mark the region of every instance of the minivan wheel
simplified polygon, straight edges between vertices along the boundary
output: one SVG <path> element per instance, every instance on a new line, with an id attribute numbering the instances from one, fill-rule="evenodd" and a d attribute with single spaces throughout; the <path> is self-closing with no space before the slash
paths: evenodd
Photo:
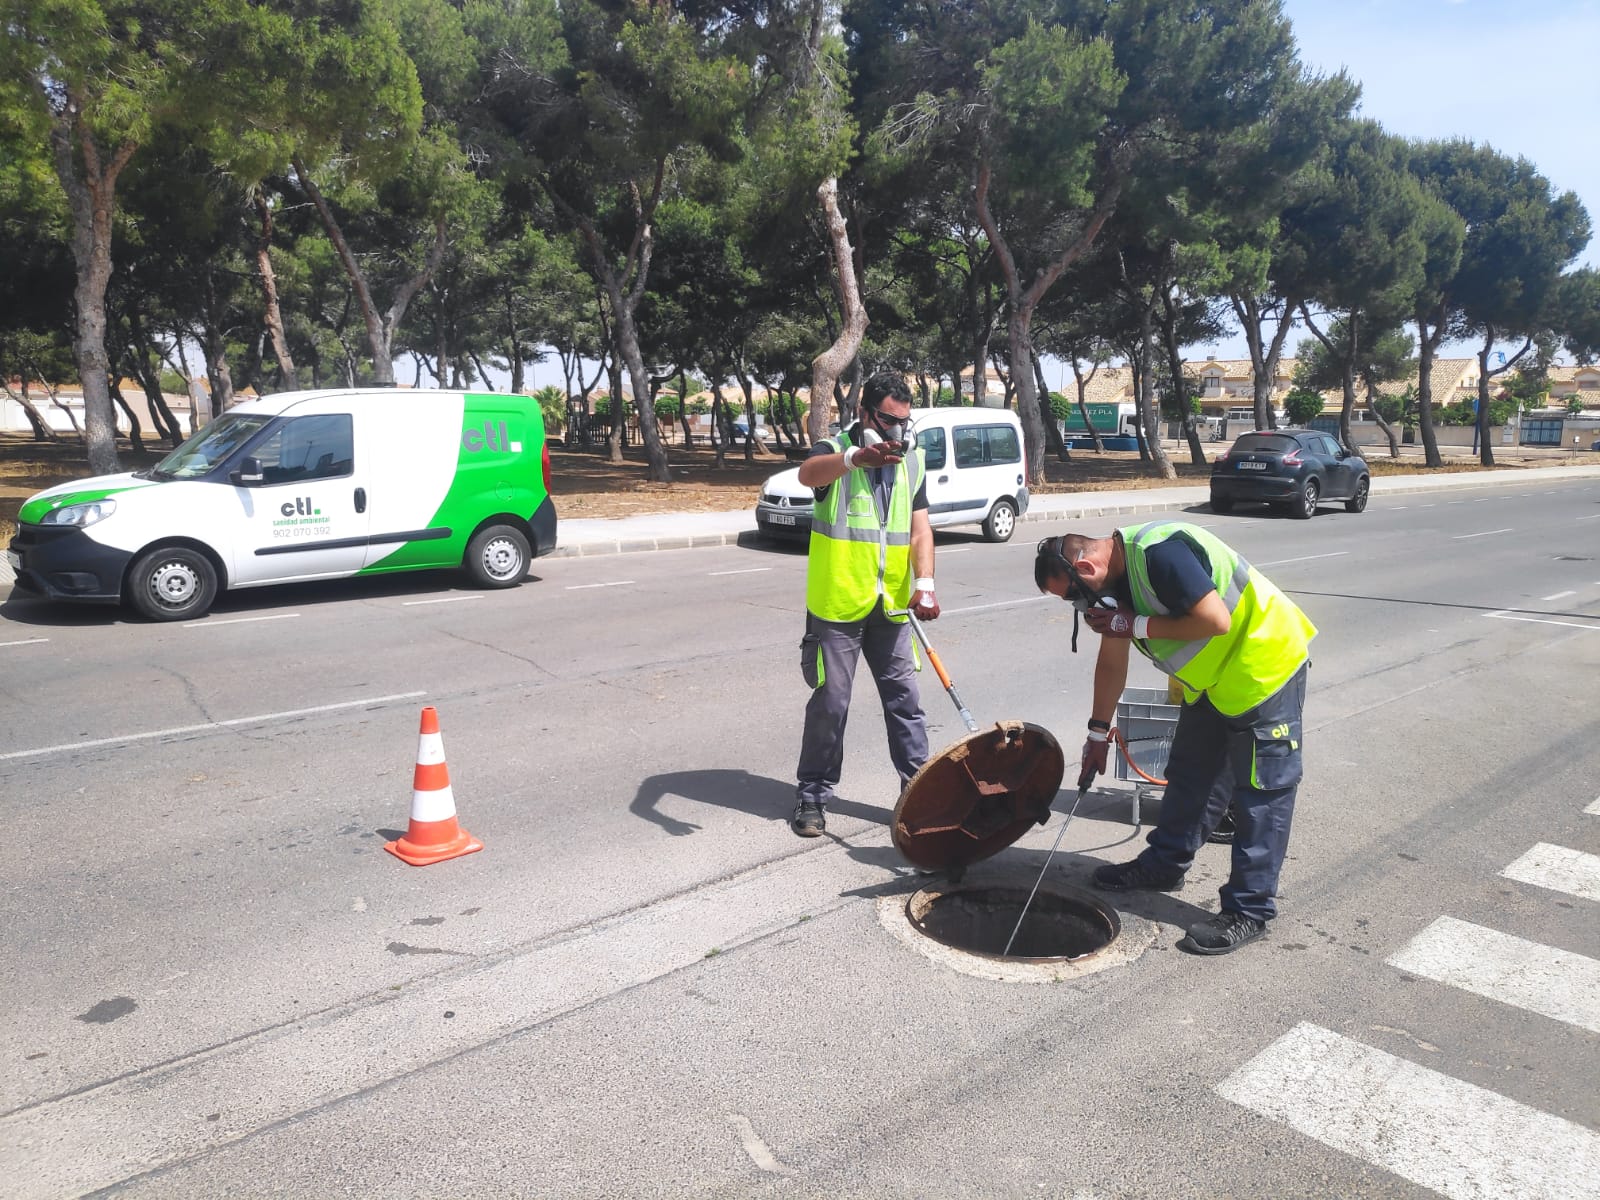
<path id="1" fill-rule="evenodd" d="M 1214 513 L 1223 514 L 1231 512 L 1234 506 L 1233 498 L 1212 493 L 1210 499 L 1210 507 Z"/>
<path id="2" fill-rule="evenodd" d="M 991 543 L 1004 543 L 1010 539 L 1015 529 L 1017 512 L 1013 502 L 1008 499 L 1000 499 L 995 502 L 983 525 L 984 536 Z"/>
<path id="3" fill-rule="evenodd" d="M 1316 479 L 1307 479 L 1302 486 L 1298 501 L 1292 511 L 1293 516 L 1300 519 L 1308 519 L 1314 516 L 1320 495 L 1320 487 Z"/>
<path id="4" fill-rule="evenodd" d="M 214 566 L 203 553 L 187 547 L 173 546 L 148 551 L 137 559 L 127 577 L 126 597 L 138 613 L 152 621 L 175 621 L 203 617 L 210 609 L 218 590 L 218 577 Z"/>
<path id="5" fill-rule="evenodd" d="M 1345 506 L 1347 511 L 1351 513 L 1359 513 L 1364 511 L 1368 501 L 1370 489 L 1370 479 L 1364 475 L 1358 482 L 1355 492 L 1346 502 Z"/>
<path id="6" fill-rule="evenodd" d="M 528 539 L 519 529 L 506 525 L 492 525 L 479 531 L 469 542 L 464 559 L 463 566 L 475 584 L 487 588 L 506 588 L 518 585 L 527 573 L 531 555 Z"/>

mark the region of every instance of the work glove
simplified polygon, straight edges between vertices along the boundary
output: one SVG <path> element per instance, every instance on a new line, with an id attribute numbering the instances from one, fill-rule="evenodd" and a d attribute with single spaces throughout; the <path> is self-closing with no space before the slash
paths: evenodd
<path id="1" fill-rule="evenodd" d="M 935 595 L 934 584 L 932 578 L 921 578 L 916 581 L 916 589 L 913 593 L 911 603 L 912 611 L 919 620 L 933 620 L 939 617 L 941 610 Z"/>
<path id="2" fill-rule="evenodd" d="M 1103 735 L 1097 738 L 1092 736 L 1085 741 L 1082 753 L 1080 779 L 1089 779 L 1106 771 L 1110 744 L 1109 736 Z"/>
<path id="3" fill-rule="evenodd" d="M 1084 614 L 1084 619 L 1091 629 L 1105 637 L 1128 639 L 1135 638 L 1136 615 L 1132 610 L 1124 608 L 1109 609 L 1105 608 L 1090 608 Z"/>
<path id="4" fill-rule="evenodd" d="M 876 468 L 895 464 L 901 461 L 903 454 L 902 443 L 895 441 L 882 441 L 869 446 L 853 447 L 846 452 L 846 468 Z"/>

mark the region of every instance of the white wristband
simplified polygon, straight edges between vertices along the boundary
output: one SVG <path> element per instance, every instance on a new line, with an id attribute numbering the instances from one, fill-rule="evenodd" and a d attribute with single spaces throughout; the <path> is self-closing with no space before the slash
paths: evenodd
<path id="1" fill-rule="evenodd" d="M 933 577 L 917 577 L 914 582 L 914 590 L 920 592 L 926 592 L 931 593 L 935 591 L 935 581 Z"/>
<path id="2" fill-rule="evenodd" d="M 1107 732 L 1092 729 L 1087 732 L 1087 740 L 1094 742 L 1103 742 L 1107 741 L 1109 736 Z"/>
<path id="3" fill-rule="evenodd" d="M 1146 640 L 1149 636 L 1149 629 L 1150 617 L 1144 615 L 1140 615 L 1135 617 L 1133 625 L 1133 637 L 1140 640 Z"/>
<path id="4" fill-rule="evenodd" d="M 843 453 L 843 464 L 846 470 L 853 469 L 853 458 L 857 453 L 859 448 L 855 447 L 849 447 Z"/>

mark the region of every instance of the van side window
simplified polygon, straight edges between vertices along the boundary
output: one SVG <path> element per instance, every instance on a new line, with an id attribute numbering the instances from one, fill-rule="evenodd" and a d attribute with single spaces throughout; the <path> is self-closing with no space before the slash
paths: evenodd
<path id="1" fill-rule="evenodd" d="M 261 461 L 265 485 L 298 482 L 350 475 L 353 470 L 353 423 L 350 414 L 328 414 L 290 418 L 278 426 L 266 437 L 251 448 L 250 454 Z"/>
<path id="2" fill-rule="evenodd" d="M 963 426 L 955 428 L 956 454 L 956 466 L 960 468 L 1020 462 L 1021 458 L 1020 444 L 1014 428 L 1004 425 Z"/>
<path id="3" fill-rule="evenodd" d="M 955 460 L 957 468 L 963 468 L 981 465 L 984 461 L 984 445 L 983 430 L 978 427 L 958 427 L 954 430 L 955 440 Z"/>
<path id="4" fill-rule="evenodd" d="M 941 470 L 945 467 L 947 453 L 945 432 L 943 428 L 931 427 L 918 430 L 916 436 L 917 445 L 925 451 L 925 468 L 930 471 Z"/>
<path id="5" fill-rule="evenodd" d="M 1021 462 L 1021 450 L 1016 430 L 1010 426 L 993 426 L 985 430 L 987 445 L 987 461 L 998 464 Z"/>

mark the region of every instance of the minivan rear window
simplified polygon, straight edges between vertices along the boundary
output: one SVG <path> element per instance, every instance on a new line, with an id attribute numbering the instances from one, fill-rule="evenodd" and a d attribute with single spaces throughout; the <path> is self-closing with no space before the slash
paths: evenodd
<path id="1" fill-rule="evenodd" d="M 1019 462 L 1021 457 L 1019 442 L 1014 428 L 1004 425 L 955 427 L 956 463 L 957 468 Z"/>
<path id="2" fill-rule="evenodd" d="M 1236 440 L 1233 446 L 1233 451 L 1258 452 L 1285 454 L 1298 448 L 1298 444 L 1294 439 L 1280 435 L 1260 434 L 1248 434 Z"/>

